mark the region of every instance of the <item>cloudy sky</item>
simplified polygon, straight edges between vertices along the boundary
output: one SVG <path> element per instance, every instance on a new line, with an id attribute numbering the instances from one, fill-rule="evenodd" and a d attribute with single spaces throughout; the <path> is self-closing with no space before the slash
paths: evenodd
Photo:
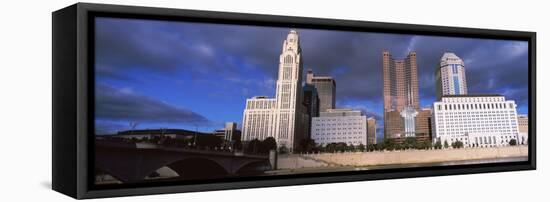
<path id="1" fill-rule="evenodd" d="M 96 59 L 95 63 L 96 81 L 96 134 L 103 134 L 130 128 L 131 123 L 137 123 L 137 128 L 181 128 L 208 132 L 223 127 L 223 123 L 229 121 L 238 122 L 240 128 L 246 98 L 259 95 L 274 97 L 279 55 L 289 28 L 192 23 L 145 20 L 98 18 L 96 22 Z M 334 76 L 337 84 L 337 106 L 364 110 L 370 116 L 374 116 L 382 125 L 382 51 L 389 50 L 396 59 L 404 58 L 409 51 L 417 51 L 417 57 L 421 106 L 429 107 L 435 99 L 435 83 L 434 74 L 440 58 L 445 51 L 453 52 L 464 60 L 469 93 L 499 93 L 517 102 L 519 113 L 526 114 L 528 102 L 528 69 L 527 42 L 518 41 L 395 34 L 299 29 L 305 69 L 311 68 L 316 74 Z M 379 125 L 379 137 L 383 130 Z"/>

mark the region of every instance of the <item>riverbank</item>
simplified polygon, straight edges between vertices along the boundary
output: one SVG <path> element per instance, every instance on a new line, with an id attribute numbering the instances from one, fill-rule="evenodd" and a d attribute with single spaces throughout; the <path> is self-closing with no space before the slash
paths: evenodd
<path id="1" fill-rule="evenodd" d="M 282 170 L 289 169 L 319 168 L 336 167 L 370 167 L 388 165 L 426 164 L 433 163 L 459 162 L 466 161 L 471 161 L 489 159 L 510 159 L 510 161 L 516 161 L 524 158 L 515 158 L 518 157 L 528 157 L 528 146 L 522 145 L 517 146 L 486 148 L 471 148 L 453 149 L 431 150 L 417 150 L 395 151 L 356 152 L 344 153 L 330 153 L 318 154 L 296 155 L 283 155 L 278 158 L 278 169 Z"/>

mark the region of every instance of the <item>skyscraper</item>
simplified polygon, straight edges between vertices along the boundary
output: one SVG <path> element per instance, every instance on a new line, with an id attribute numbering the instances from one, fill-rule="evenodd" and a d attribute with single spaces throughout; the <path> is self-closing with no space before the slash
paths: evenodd
<path id="1" fill-rule="evenodd" d="M 417 67 L 416 54 L 414 51 L 410 52 L 405 59 L 399 60 L 394 59 L 388 51 L 383 51 L 383 77 L 384 89 L 383 93 L 384 101 L 384 138 L 393 138 L 400 137 L 406 132 L 405 128 L 406 124 L 408 129 L 407 132 L 414 133 L 414 118 L 415 114 L 412 110 L 418 110 L 419 108 Z M 406 113 L 400 113 L 407 107 Z M 403 118 L 408 118 L 407 124 Z M 414 117 L 412 123 L 410 117 Z"/>
<path id="2" fill-rule="evenodd" d="M 318 117 L 319 115 L 319 100 L 316 88 L 312 85 L 308 84 L 304 84 L 306 85 L 303 88 L 304 93 L 303 94 L 304 97 L 303 102 L 305 110 L 305 112 L 307 115 L 307 120 L 308 126 L 311 126 L 311 123 L 312 117 Z M 306 139 L 311 137 L 311 132 L 309 127 L 306 128 Z"/>
<path id="3" fill-rule="evenodd" d="M 262 140 L 268 137 L 274 137 L 279 147 L 284 146 L 292 151 L 303 137 L 303 131 L 306 131 L 300 127 L 306 124 L 300 123 L 304 121 L 305 113 L 303 106 L 302 75 L 303 68 L 301 54 L 301 50 L 299 40 L 299 36 L 296 30 L 291 29 L 283 43 L 282 52 L 279 57 L 279 63 L 278 78 L 276 84 L 276 94 L 274 99 L 263 97 L 255 97 L 247 100 L 243 116 L 243 136 L 244 140 L 249 140 L 258 139 Z"/>
<path id="4" fill-rule="evenodd" d="M 306 77 L 306 84 L 315 86 L 320 101 L 319 104 L 319 112 L 325 112 L 329 109 L 335 109 L 336 86 L 335 80 L 331 77 L 327 76 L 315 76 L 312 70 L 309 68 Z"/>
<path id="5" fill-rule="evenodd" d="M 440 61 L 439 67 L 436 72 L 436 83 L 438 100 L 441 100 L 441 97 L 447 95 L 462 95 L 467 94 L 467 87 L 464 63 L 458 56 L 451 52 L 445 52 L 441 58 Z"/>
<path id="6" fill-rule="evenodd" d="M 372 117 L 369 117 L 367 120 L 367 144 L 376 144 L 376 133 L 377 129 L 376 124 L 376 119 Z"/>

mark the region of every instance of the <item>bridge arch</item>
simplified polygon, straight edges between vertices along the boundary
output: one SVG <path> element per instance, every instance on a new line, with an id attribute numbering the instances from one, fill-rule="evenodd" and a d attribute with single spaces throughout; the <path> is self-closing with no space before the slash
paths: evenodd
<path id="1" fill-rule="evenodd" d="M 113 184 L 122 183 L 120 176 L 116 176 L 115 172 L 111 172 L 97 167 L 95 169 L 95 183 L 104 184 Z"/>
<path id="2" fill-rule="evenodd" d="M 171 163 L 166 165 L 168 167 L 177 173 L 181 179 L 200 179 L 217 178 L 226 176 L 230 173 L 218 162 L 207 158 L 195 157 L 191 157 L 189 158 L 185 158 Z"/>
<path id="3" fill-rule="evenodd" d="M 271 169 L 271 165 L 269 165 L 269 163 L 265 161 L 257 160 L 259 161 L 253 161 L 246 163 L 242 165 L 237 169 L 236 170 L 235 174 L 240 175 L 254 175 L 262 173 L 266 170 L 270 170 Z"/>

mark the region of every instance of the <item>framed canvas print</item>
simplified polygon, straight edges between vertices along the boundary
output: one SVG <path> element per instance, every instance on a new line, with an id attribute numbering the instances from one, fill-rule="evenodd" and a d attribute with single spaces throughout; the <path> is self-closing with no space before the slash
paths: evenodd
<path id="1" fill-rule="evenodd" d="M 322 183 L 526 170 L 536 169 L 535 84 L 535 32 L 527 32 L 278 16 L 79 3 L 53 12 L 53 189 L 76 198 L 88 198 Z"/>

